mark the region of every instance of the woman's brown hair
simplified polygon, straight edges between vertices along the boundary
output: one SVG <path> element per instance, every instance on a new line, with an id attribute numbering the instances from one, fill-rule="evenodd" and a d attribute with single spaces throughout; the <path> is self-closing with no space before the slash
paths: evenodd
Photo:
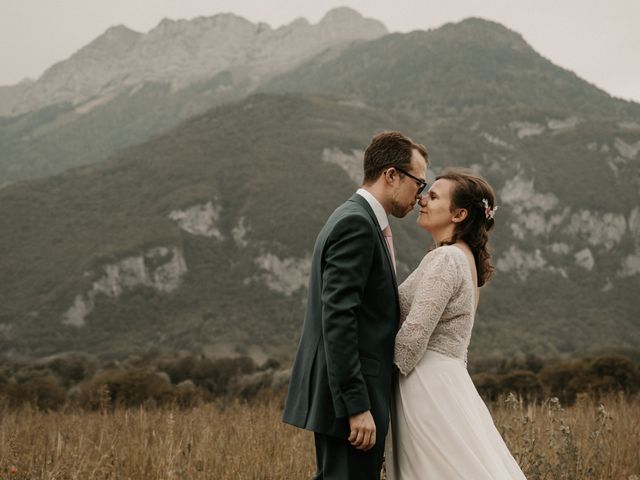
<path id="1" fill-rule="evenodd" d="M 462 208 L 468 211 L 466 219 L 456 225 L 452 239 L 443 244 L 452 244 L 460 240 L 465 242 L 470 248 L 474 257 L 477 273 L 478 286 L 482 286 L 492 278 L 495 269 L 490 260 L 491 255 L 488 244 L 488 232 L 493 229 L 495 223 L 491 212 L 495 211 L 496 196 L 493 189 L 486 180 L 466 170 L 449 168 L 435 179 L 446 179 L 454 182 L 451 201 L 451 209 Z"/>

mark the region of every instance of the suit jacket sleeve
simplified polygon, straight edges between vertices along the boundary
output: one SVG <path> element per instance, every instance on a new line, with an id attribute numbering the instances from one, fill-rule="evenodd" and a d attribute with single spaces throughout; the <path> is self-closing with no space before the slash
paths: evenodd
<path id="1" fill-rule="evenodd" d="M 367 388 L 361 370 L 358 345 L 358 316 L 371 266 L 375 242 L 379 242 L 373 225 L 362 216 L 352 215 L 342 219 L 336 224 L 325 245 L 322 296 L 322 327 L 329 382 L 337 418 L 349 416 L 369 410 L 371 406 Z"/>

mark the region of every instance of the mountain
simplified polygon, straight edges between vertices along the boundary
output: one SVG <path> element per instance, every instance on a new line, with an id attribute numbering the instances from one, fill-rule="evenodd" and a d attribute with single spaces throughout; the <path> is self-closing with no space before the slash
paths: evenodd
<path id="1" fill-rule="evenodd" d="M 634 294 L 640 285 L 637 267 L 640 209 L 636 206 L 629 214 L 607 211 L 603 202 L 594 201 L 595 207 L 565 202 L 544 188 L 544 176 L 523 177 L 516 173 L 519 166 L 499 157 L 504 147 L 486 139 L 479 128 L 474 136 L 455 121 L 431 127 L 410 117 L 380 109 L 357 107 L 336 98 L 264 95 L 212 110 L 153 140 L 131 148 L 101 164 L 76 169 L 48 179 L 18 184 L 0 190 L 1 264 L 0 349 L 13 355 L 44 355 L 66 350 L 87 350 L 107 356 L 119 356 L 157 346 L 215 354 L 259 349 L 271 355 L 288 355 L 296 345 L 303 312 L 307 277 L 315 235 L 330 212 L 356 189 L 362 152 L 374 131 L 398 127 L 430 147 L 437 171 L 447 164 L 440 159 L 445 151 L 458 152 L 455 163 L 481 170 L 500 193 L 500 215 L 494 245 L 498 276 L 483 292 L 470 358 L 495 358 L 533 353 L 544 356 L 609 347 L 635 346 L 640 339 L 639 306 Z M 429 238 L 415 226 L 415 218 L 394 222 L 400 277 L 404 278 L 430 246 Z M 536 142 L 549 150 L 554 141 L 565 143 L 574 133 L 539 135 Z M 602 175 L 591 180 L 606 194 Z"/>
<path id="2" fill-rule="evenodd" d="M 330 212 L 356 185 L 335 162 L 337 151 L 350 153 L 367 142 L 372 132 L 406 122 L 386 112 L 346 106 L 328 99 L 260 96 L 207 113 L 158 138 L 125 151 L 106 162 L 69 171 L 59 176 L 8 186 L 0 191 L 0 225 L 7 234 L 0 241 L 0 290 L 4 296 L 0 306 L 0 350 L 42 355 L 71 348 L 118 355 L 155 344 L 210 352 L 228 345 L 256 344 L 272 352 L 290 349 L 298 331 L 310 254 L 316 231 Z"/>
<path id="3" fill-rule="evenodd" d="M 176 21 L 166 19 L 147 34 L 135 32 L 123 26 L 113 27 L 66 60 L 51 67 L 35 82 L 0 89 L 0 186 L 17 180 L 49 176 L 71 167 L 103 160 L 116 150 L 144 140 L 214 106 L 242 98 L 272 76 L 297 66 L 301 62 L 330 47 L 359 40 L 372 39 L 388 33 L 379 21 L 367 19 L 349 8 L 337 8 L 327 13 L 319 23 L 312 25 L 302 18 L 276 29 L 263 23 L 255 24 L 232 14 Z"/>
<path id="4" fill-rule="evenodd" d="M 0 102 L 0 116 L 14 116 L 67 101 L 76 107 L 94 98 L 118 94 L 131 87 L 150 82 L 167 83 L 175 90 L 209 79 L 222 72 L 237 69 L 250 72 L 251 76 L 260 77 L 290 68 L 302 60 L 331 46 L 356 39 L 372 39 L 387 33 L 385 26 L 376 20 L 366 19 L 353 10 L 344 7 L 332 10 L 315 26 L 302 18 L 275 30 L 265 23 L 256 24 L 233 14 L 220 14 L 210 17 L 200 17 L 193 20 L 164 20 L 147 34 L 135 32 L 122 25 L 109 28 L 105 33 L 66 60 L 54 65 L 11 102 Z"/>
<path id="5" fill-rule="evenodd" d="M 9 185 L 0 190 L 0 349 L 13 355 L 45 355 L 74 348 L 116 357 L 155 346 L 214 354 L 260 349 L 272 355 L 290 355 L 296 344 L 304 307 L 306 276 L 315 235 L 330 212 L 354 191 L 360 180 L 362 152 L 376 131 L 398 128 L 429 147 L 431 179 L 449 165 L 467 166 L 487 177 L 498 193 L 498 227 L 492 240 L 498 275 L 484 290 L 471 345 L 471 359 L 567 355 L 608 348 L 636 347 L 640 334 L 640 168 L 640 105 L 616 99 L 538 55 L 515 33 L 495 23 L 472 19 L 431 31 L 392 35 L 328 48 L 281 74 L 260 81 L 261 95 L 242 96 L 258 87 L 238 87 L 238 77 L 227 72 L 172 94 L 170 85 L 152 83 L 123 94 L 63 127 L 66 107 L 54 106 L 4 121 L 0 133 L 34 121 L 53 139 L 100 144 L 116 132 L 144 130 L 151 139 L 115 153 L 107 161 L 69 170 L 53 177 Z M 413 269 L 429 247 L 430 241 L 411 218 L 393 223 L 400 279 Z M 237 98 L 159 134 L 157 112 L 195 111 L 190 101 L 203 98 L 217 86 L 228 85 Z"/>
<path id="6" fill-rule="evenodd" d="M 435 30 L 387 35 L 371 41 L 326 50 L 298 67 L 270 80 L 259 91 L 272 92 L 319 92 L 338 95 L 376 106 L 410 112 L 417 116 L 437 119 L 443 115 L 467 114 L 487 107 L 525 110 L 533 115 L 540 111 L 562 114 L 568 111 L 579 115 L 595 114 L 637 119 L 640 114 L 640 105 L 615 99 L 570 72 L 555 65 L 534 51 L 520 35 L 494 22 L 476 18 L 470 18 L 458 23 L 445 25 Z"/>
<path id="7" fill-rule="evenodd" d="M 559 325 L 572 324 L 583 335 L 585 322 L 601 321 L 626 333 L 638 331 L 638 301 L 632 297 L 640 270 L 640 105 L 616 99 L 539 55 L 517 34 L 496 23 L 478 19 L 470 19 L 432 31 L 388 35 L 372 41 L 326 51 L 297 68 L 267 82 L 260 91 L 337 95 L 355 105 L 404 112 L 423 122 L 435 169 L 442 165 L 468 165 L 492 180 L 504 205 L 499 213 L 508 230 L 496 238 L 498 269 L 520 287 L 534 282 L 535 295 L 522 290 L 511 307 L 521 315 L 530 317 L 526 329 L 538 330 L 540 318 L 547 315 L 557 318 Z M 622 296 L 614 300 L 601 294 L 615 291 Z M 491 322 L 506 317 L 504 311 Z M 548 313 L 541 305 L 553 305 Z"/>

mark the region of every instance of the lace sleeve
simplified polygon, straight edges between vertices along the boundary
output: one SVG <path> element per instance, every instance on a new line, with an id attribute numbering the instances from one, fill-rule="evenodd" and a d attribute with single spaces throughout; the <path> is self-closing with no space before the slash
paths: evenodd
<path id="1" fill-rule="evenodd" d="M 413 301 L 407 315 L 398 332 L 395 342 L 394 361 L 403 375 L 407 375 L 415 366 L 422 357 L 427 347 L 429 339 L 433 331 L 441 317 L 457 285 L 457 272 L 454 262 L 446 248 L 441 247 L 432 252 L 433 258 L 427 258 L 422 267 L 421 277 L 416 283 L 416 289 Z"/>

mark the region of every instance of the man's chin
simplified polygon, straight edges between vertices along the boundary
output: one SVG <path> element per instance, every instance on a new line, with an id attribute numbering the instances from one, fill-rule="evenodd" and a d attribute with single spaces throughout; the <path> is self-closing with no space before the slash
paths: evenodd
<path id="1" fill-rule="evenodd" d="M 412 212 L 413 208 L 412 206 L 412 208 L 403 210 L 397 209 L 398 210 L 393 210 L 389 213 L 393 216 L 397 218 L 403 218 L 407 216 L 408 214 Z"/>
<path id="2" fill-rule="evenodd" d="M 412 204 L 408 206 L 403 206 L 397 203 L 393 203 L 391 208 L 390 213 L 393 216 L 397 218 L 403 218 L 413 211 L 415 204 Z"/>
<path id="3" fill-rule="evenodd" d="M 410 205 L 412 206 L 409 206 L 403 216 L 403 217 L 411 213 L 414 209 L 415 205 Z"/>

